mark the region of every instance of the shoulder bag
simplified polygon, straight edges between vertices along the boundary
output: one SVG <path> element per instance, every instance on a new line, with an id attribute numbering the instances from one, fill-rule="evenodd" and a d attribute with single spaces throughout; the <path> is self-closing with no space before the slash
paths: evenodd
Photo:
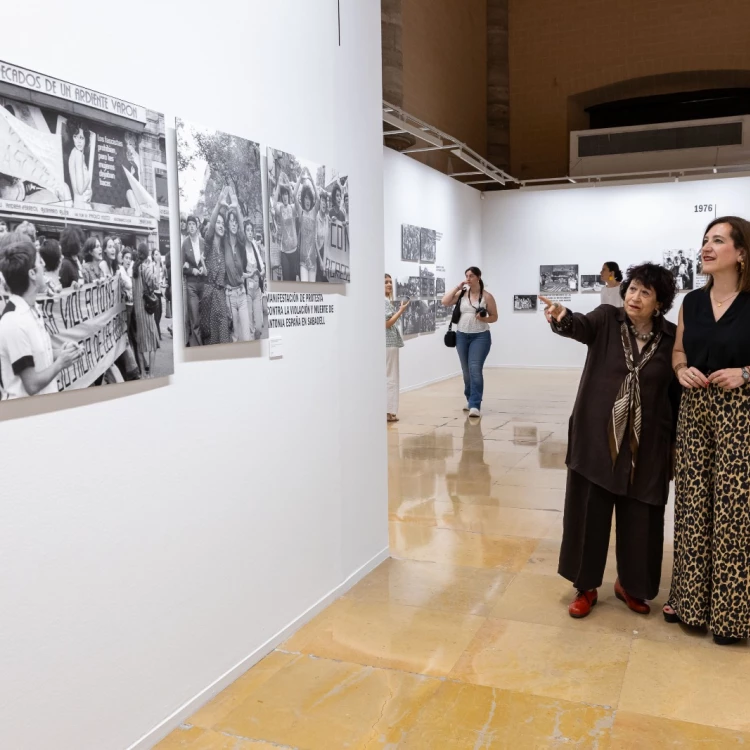
<path id="1" fill-rule="evenodd" d="M 452 348 L 456 348 L 457 338 L 456 333 L 453 329 L 453 326 L 458 324 L 461 314 L 460 309 L 461 301 L 466 292 L 463 290 L 460 295 L 454 307 L 454 308 L 448 330 L 444 337 L 444 342 L 446 347 Z"/>

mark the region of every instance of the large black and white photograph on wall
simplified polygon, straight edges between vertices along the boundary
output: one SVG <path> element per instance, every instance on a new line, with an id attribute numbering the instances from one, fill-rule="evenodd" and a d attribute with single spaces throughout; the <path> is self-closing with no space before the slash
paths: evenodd
<path id="1" fill-rule="evenodd" d="M 406 336 L 416 335 L 420 333 L 422 312 L 421 302 L 418 300 L 412 300 L 405 310 L 402 317 L 403 333 Z"/>
<path id="2" fill-rule="evenodd" d="M 420 277 L 420 297 L 425 298 L 435 298 L 435 278 Z"/>
<path id="3" fill-rule="evenodd" d="M 670 271 L 674 276 L 678 291 L 689 291 L 694 289 L 695 283 L 695 250 L 664 250 L 662 256 L 662 263 L 666 269 Z"/>
<path id="4" fill-rule="evenodd" d="M 270 265 L 273 279 L 283 281 L 345 283 L 350 281 L 349 179 L 333 168 L 269 147 L 267 151 L 267 177 L 269 208 L 270 244 Z"/>
<path id="5" fill-rule="evenodd" d="M 434 264 L 436 261 L 436 231 L 431 229 L 421 228 L 420 233 L 420 261 L 423 263 Z"/>
<path id="6" fill-rule="evenodd" d="M 410 299 L 418 299 L 421 294 L 421 278 L 416 276 L 408 277 L 408 294 Z"/>
<path id="7" fill-rule="evenodd" d="M 603 285 L 601 280 L 601 276 L 597 274 L 598 275 L 581 275 L 580 280 L 580 291 L 583 293 L 599 293 Z"/>
<path id="8" fill-rule="evenodd" d="M 401 257 L 402 261 L 411 262 L 420 262 L 420 228 L 416 226 L 408 224 L 402 224 L 402 234 Z"/>
<path id="9" fill-rule="evenodd" d="M 431 300 L 427 302 L 427 308 L 422 320 L 422 332 L 435 332 L 436 328 L 437 302 L 436 300 Z"/>
<path id="10" fill-rule="evenodd" d="M 420 265 L 420 270 L 419 274 L 421 278 L 435 278 L 434 268 L 429 267 Z"/>
<path id="11" fill-rule="evenodd" d="M 436 277 L 436 296 L 440 297 L 444 296 L 446 292 L 445 279 L 444 277 Z"/>
<path id="12" fill-rule="evenodd" d="M 447 324 L 451 320 L 453 312 L 453 307 L 447 307 L 443 305 L 438 301 L 436 307 L 436 324 L 438 325 Z"/>
<path id="13" fill-rule="evenodd" d="M 399 300 L 410 299 L 410 290 L 409 279 L 410 278 L 406 277 L 401 279 L 396 279 L 396 292 L 395 297 Z"/>
<path id="14" fill-rule="evenodd" d="M 563 264 L 559 265 L 544 265 L 540 266 L 540 285 L 539 290 L 542 295 L 554 294 L 573 293 L 578 292 L 578 265 L 568 264 Z"/>
<path id="15" fill-rule="evenodd" d="M 529 312 L 537 310 L 538 303 L 538 299 L 537 295 L 514 295 L 514 311 L 519 312 Z"/>
<path id="16" fill-rule="evenodd" d="M 263 208 L 260 149 L 258 144 L 250 140 L 176 119 L 177 156 L 181 222 L 180 272 L 183 285 L 185 343 L 191 347 L 249 341 L 268 337 L 267 273 L 263 237 Z"/>
<path id="17" fill-rule="evenodd" d="M 164 115 L 143 107 L 7 63 L 0 63 L 4 74 L 0 90 L 0 399 L 5 400 L 173 374 L 168 187 Z M 35 307 L 45 325 L 30 339 L 21 312 Z"/>

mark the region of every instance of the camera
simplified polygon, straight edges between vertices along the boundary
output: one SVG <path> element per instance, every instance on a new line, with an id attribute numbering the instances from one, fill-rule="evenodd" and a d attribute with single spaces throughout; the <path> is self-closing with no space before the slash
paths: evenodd
<path id="1" fill-rule="evenodd" d="M 478 315 L 482 318 L 487 317 L 488 313 L 489 312 L 485 309 L 483 308 L 479 310 Z"/>

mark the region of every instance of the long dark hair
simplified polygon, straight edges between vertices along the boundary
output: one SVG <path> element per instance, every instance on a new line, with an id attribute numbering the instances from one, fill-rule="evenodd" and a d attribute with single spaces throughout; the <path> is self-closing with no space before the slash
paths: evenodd
<path id="1" fill-rule="evenodd" d="M 148 245 L 144 242 L 143 242 L 138 245 L 134 260 L 133 269 L 133 278 L 140 278 L 140 268 L 143 262 L 145 262 L 150 256 Z"/>
<path id="2" fill-rule="evenodd" d="M 623 279 L 623 275 L 621 271 L 618 263 L 614 262 L 605 262 L 604 266 L 605 265 L 613 275 L 615 280 L 619 283 L 621 283 Z"/>
<path id="3" fill-rule="evenodd" d="M 119 263 L 117 259 L 117 253 L 115 253 L 115 258 L 111 260 L 108 256 L 106 252 L 107 246 L 110 241 L 114 242 L 116 237 L 109 235 L 104 238 L 103 247 L 103 259 L 106 263 L 112 275 L 116 275 L 119 267 Z"/>
<path id="4" fill-rule="evenodd" d="M 477 267 L 473 266 L 466 269 L 465 274 L 470 271 L 474 275 L 479 278 L 480 288 L 480 299 L 482 298 L 484 290 L 484 286 L 482 278 L 482 271 Z"/>
<path id="5" fill-rule="evenodd" d="M 93 252 L 95 251 L 98 240 L 98 238 L 94 236 L 87 238 L 83 246 L 84 262 L 93 262 Z"/>
<path id="6" fill-rule="evenodd" d="M 745 251 L 738 269 L 738 289 L 741 293 L 750 291 L 750 222 L 737 216 L 725 216 L 717 218 L 710 222 L 704 233 L 704 238 L 715 225 L 725 223 L 731 226 L 731 238 L 736 248 Z M 710 275 L 704 289 L 708 292 L 713 284 L 713 279 Z M 705 244 L 702 240 L 701 247 Z"/>

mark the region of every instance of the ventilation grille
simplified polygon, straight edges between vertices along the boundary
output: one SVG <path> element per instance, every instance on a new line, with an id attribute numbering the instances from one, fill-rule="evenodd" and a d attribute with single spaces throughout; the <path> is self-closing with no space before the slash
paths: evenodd
<path id="1" fill-rule="evenodd" d="M 738 145 L 742 145 L 742 122 L 728 123 L 613 133 L 587 135 L 578 137 L 578 158 L 588 157 L 675 150 Z"/>

